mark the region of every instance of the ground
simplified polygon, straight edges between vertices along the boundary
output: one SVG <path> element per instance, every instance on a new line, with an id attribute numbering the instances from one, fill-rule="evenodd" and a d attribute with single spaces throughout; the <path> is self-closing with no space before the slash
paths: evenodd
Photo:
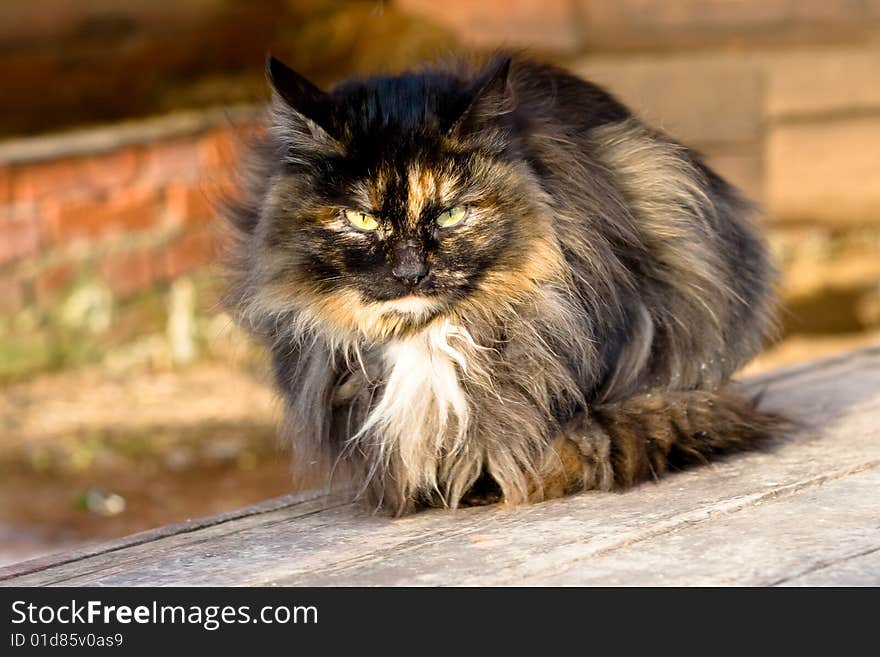
<path id="1" fill-rule="evenodd" d="M 29 382 L 7 387 L 0 396 L 0 531 L 0 563 L 97 538 L 109 538 L 184 519 L 234 508 L 292 490 L 287 457 L 277 445 L 274 432 L 276 405 L 271 389 L 246 372 L 227 364 L 205 363 L 175 371 L 132 371 L 114 374 L 97 367 L 43 376 Z M 110 495 L 122 496 L 124 510 L 106 503 Z"/>

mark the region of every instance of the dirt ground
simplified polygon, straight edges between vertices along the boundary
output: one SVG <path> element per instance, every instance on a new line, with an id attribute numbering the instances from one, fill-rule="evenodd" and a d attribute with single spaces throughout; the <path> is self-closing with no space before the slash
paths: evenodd
<path id="1" fill-rule="evenodd" d="M 293 487 L 289 471 L 289 458 L 277 444 L 275 433 L 277 405 L 271 389 L 247 373 L 228 365 L 211 363 L 174 371 L 134 371 L 113 374 L 96 367 L 45 376 L 0 390 L 0 564 L 93 540 L 118 536 L 185 519 L 228 510 L 290 491 Z"/>

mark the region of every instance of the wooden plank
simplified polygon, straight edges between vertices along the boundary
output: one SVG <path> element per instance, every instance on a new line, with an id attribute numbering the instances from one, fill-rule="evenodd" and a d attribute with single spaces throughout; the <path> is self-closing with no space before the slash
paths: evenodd
<path id="1" fill-rule="evenodd" d="M 759 377 L 750 383 L 755 389 L 765 388 L 765 406 L 793 414 L 809 428 L 768 451 L 737 456 L 622 493 L 588 493 L 519 509 L 493 507 L 425 512 L 396 521 L 346 503 L 343 498 L 317 495 L 285 498 L 193 524 L 149 532 L 89 550 L 0 569 L 1 585 L 241 585 L 658 584 L 880 584 L 880 347 Z"/>
<path id="2" fill-rule="evenodd" d="M 7 580 L 37 573 L 71 563 L 81 562 L 89 558 L 91 564 L 104 560 L 119 564 L 138 552 L 137 548 L 146 544 L 148 550 L 159 549 L 173 549 L 174 544 L 190 541 L 190 533 L 195 533 L 197 542 L 227 532 L 235 532 L 248 525 L 261 522 L 271 522 L 272 512 L 283 511 L 286 518 L 293 518 L 347 503 L 323 490 L 315 490 L 286 495 L 236 510 L 161 527 L 59 554 L 49 555 L 0 568 L 0 586 Z"/>
<path id="3" fill-rule="evenodd" d="M 861 554 L 856 554 L 847 559 L 840 559 L 827 563 L 816 564 L 813 568 L 775 583 L 779 586 L 861 586 L 872 585 L 876 587 L 880 570 L 880 548 L 873 548 Z"/>
<path id="4" fill-rule="evenodd" d="M 757 501 L 747 512 L 725 513 L 709 522 L 695 522 L 653 537 L 648 546 L 638 542 L 590 559 L 573 559 L 561 568 L 531 576 L 521 582 L 551 585 L 623 585 L 635 582 L 649 586 L 686 582 L 691 585 L 747 584 L 752 585 L 771 585 L 783 583 L 824 565 L 842 562 L 880 547 L 877 523 L 880 470 L 876 467 L 850 476 L 811 483 L 795 491 L 781 491 L 777 497 Z M 818 540 L 817 526 L 833 529 L 833 541 Z M 873 572 L 862 584 L 880 584 L 880 572 Z"/>

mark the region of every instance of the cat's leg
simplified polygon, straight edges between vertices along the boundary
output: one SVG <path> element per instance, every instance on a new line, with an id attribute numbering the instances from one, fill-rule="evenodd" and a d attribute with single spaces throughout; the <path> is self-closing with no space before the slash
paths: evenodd
<path id="1" fill-rule="evenodd" d="M 753 448 L 792 429 L 792 423 L 784 418 L 757 410 L 753 402 L 740 396 L 728 387 L 716 390 L 660 391 L 642 394 L 619 402 L 597 406 L 572 418 L 549 446 L 539 469 L 540 481 L 534 482 L 529 495 L 531 501 L 554 498 L 577 490 L 625 488 L 644 480 L 657 479 L 671 469 L 679 469 L 690 464 L 706 462 L 712 456 Z"/>

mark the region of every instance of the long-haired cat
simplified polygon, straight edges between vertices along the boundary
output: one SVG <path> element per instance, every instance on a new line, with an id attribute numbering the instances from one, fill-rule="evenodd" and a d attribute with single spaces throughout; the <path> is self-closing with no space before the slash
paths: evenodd
<path id="1" fill-rule="evenodd" d="M 269 347 L 285 411 L 283 431 L 292 443 L 295 465 L 354 481 L 376 504 L 399 514 L 423 505 L 456 506 L 464 502 L 500 499 L 512 503 L 540 500 L 578 490 L 623 487 L 716 454 L 746 448 L 771 436 L 780 423 L 731 390 L 729 376 L 758 350 L 768 330 L 773 273 L 746 201 L 689 149 L 645 125 L 606 91 L 560 69 L 519 58 L 496 56 L 476 70 L 455 66 L 344 82 L 325 93 L 277 60 L 267 63 L 274 94 L 265 134 L 255 148 L 245 190 L 228 212 L 234 236 L 229 304 L 240 321 Z"/>

